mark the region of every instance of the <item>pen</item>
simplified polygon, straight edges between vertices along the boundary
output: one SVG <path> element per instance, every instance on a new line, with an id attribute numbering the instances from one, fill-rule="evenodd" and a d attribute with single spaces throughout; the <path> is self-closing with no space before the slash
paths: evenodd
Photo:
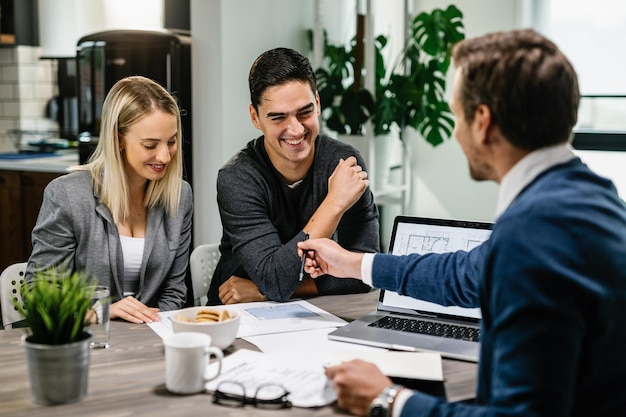
<path id="1" fill-rule="evenodd" d="M 302 281 L 304 276 L 304 272 L 305 262 L 307 255 L 308 251 L 307 250 L 303 250 L 302 260 L 301 265 L 299 276 L 299 281 Z M 308 240 L 309 238 L 309 233 L 305 231 L 305 235 L 304 240 Z"/>

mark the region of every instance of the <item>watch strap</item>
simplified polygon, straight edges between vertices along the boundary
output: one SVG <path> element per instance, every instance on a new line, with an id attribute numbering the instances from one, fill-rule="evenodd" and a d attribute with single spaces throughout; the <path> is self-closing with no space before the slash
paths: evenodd
<path id="1" fill-rule="evenodd" d="M 396 384 L 391 384 L 383 389 L 379 395 L 375 398 L 370 406 L 369 413 L 369 417 L 391 417 L 392 406 L 395 398 L 398 393 L 404 388 L 400 385 Z"/>

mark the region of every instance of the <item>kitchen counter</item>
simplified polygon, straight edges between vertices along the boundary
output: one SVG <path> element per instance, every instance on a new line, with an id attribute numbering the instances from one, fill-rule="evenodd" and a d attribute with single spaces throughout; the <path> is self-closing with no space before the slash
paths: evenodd
<path id="1" fill-rule="evenodd" d="M 66 173 L 67 168 L 72 165 L 76 165 L 79 161 L 78 152 L 75 148 L 71 150 L 63 151 L 58 152 L 58 155 L 41 157 L 31 157 L 23 159 L 0 159 L 0 170 L 29 171 L 35 172 Z"/>

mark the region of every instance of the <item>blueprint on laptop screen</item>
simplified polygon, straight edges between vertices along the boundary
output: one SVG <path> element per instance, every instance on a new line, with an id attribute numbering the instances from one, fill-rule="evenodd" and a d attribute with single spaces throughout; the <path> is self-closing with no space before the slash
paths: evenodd
<path id="1" fill-rule="evenodd" d="M 396 229 L 391 253 L 395 255 L 404 255 L 412 253 L 424 254 L 429 253 L 440 253 L 451 252 L 459 250 L 468 251 L 478 246 L 489 238 L 491 229 L 477 229 L 473 228 L 413 223 L 399 223 Z M 385 291 L 383 303 L 387 307 L 396 307 L 414 310 L 427 311 L 459 316 L 467 316 L 479 319 L 481 316 L 479 308 L 467 308 L 452 306 L 442 306 L 437 304 L 415 299 L 407 296 L 403 296 L 391 291 Z"/>

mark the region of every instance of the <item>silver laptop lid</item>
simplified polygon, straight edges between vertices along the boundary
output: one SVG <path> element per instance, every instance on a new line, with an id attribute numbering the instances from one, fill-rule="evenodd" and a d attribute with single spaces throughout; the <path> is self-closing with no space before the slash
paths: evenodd
<path id="1" fill-rule="evenodd" d="M 487 239 L 491 233 L 492 223 L 471 221 L 404 216 L 397 216 L 394 221 L 393 229 L 389 249 L 389 253 L 396 255 L 405 255 L 411 253 L 421 254 L 450 252 L 460 250 L 468 251 L 479 245 Z M 453 306 L 444 306 L 401 295 L 395 292 L 381 289 L 378 304 L 377 310 L 408 314 L 418 314 L 474 322 L 478 322 L 481 317 L 480 308 L 465 308 Z"/>

